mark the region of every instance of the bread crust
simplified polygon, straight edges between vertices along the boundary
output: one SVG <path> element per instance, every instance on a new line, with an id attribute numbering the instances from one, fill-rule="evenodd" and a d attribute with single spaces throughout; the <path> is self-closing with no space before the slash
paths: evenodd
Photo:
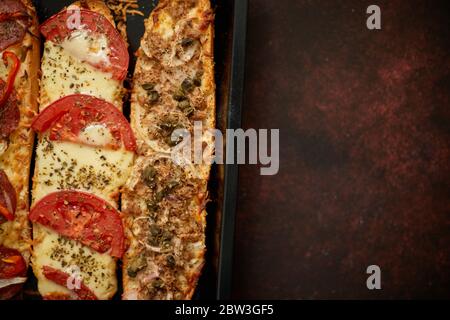
<path id="1" fill-rule="evenodd" d="M 164 295 L 152 293 L 147 295 L 138 293 L 146 290 L 144 282 L 128 275 L 127 269 L 142 252 L 138 248 L 146 239 L 138 238 L 133 231 L 136 216 L 140 214 L 145 215 L 140 198 L 135 196 L 141 177 L 144 166 L 156 159 L 165 159 L 171 150 L 159 138 L 151 139 L 145 133 L 148 126 L 156 126 L 155 121 L 143 124 L 142 115 L 147 107 L 143 103 L 141 86 L 146 82 L 142 75 L 152 68 L 149 64 L 148 50 L 150 46 L 155 46 L 159 44 L 150 41 L 151 33 L 157 30 L 165 30 L 165 24 L 175 25 L 180 21 L 171 21 L 168 10 L 176 10 L 177 2 L 172 0 L 162 0 L 153 11 L 145 23 L 145 33 L 141 41 L 141 46 L 137 53 L 137 62 L 134 77 L 131 101 L 131 125 L 135 133 L 138 143 L 138 157 L 135 163 L 135 169 L 122 196 L 122 209 L 125 220 L 126 233 L 130 246 L 123 259 L 123 286 L 124 290 L 123 299 L 191 299 L 193 294 L 204 263 L 206 216 L 205 204 L 207 200 L 207 186 L 211 166 L 207 164 L 199 165 L 192 169 L 182 170 L 184 174 L 197 176 L 195 180 L 198 185 L 198 190 L 191 200 L 191 205 L 187 211 L 177 213 L 189 215 L 190 222 L 195 221 L 199 249 L 191 250 L 192 259 L 199 260 L 190 268 L 181 268 L 177 270 L 178 274 L 186 280 L 176 288 L 178 292 L 172 292 L 168 287 Z M 200 35 L 201 54 L 198 60 L 203 67 L 203 76 L 200 88 L 206 103 L 204 109 L 205 117 L 202 121 L 203 129 L 215 129 L 215 91 L 213 49 L 214 29 L 212 21 L 213 17 L 209 0 L 198 0 L 190 10 L 198 9 L 196 18 L 207 25 Z M 156 259 L 148 258 L 156 264 L 159 270 L 167 268 L 166 263 Z M 179 252 L 173 255 L 180 259 L 186 259 L 185 255 L 178 257 Z M 168 271 L 170 277 L 175 276 L 176 272 Z M 163 227 L 172 228 L 168 221 Z M 182 183 L 191 183 L 190 179 L 185 179 Z M 186 248 L 190 245 L 187 242 L 181 245 Z M 208 145 L 213 145 L 212 140 L 207 140 Z M 185 18 L 188 13 L 184 12 L 181 19 Z M 157 86 L 163 87 L 161 83 L 156 82 Z M 161 208 L 155 215 L 161 214 Z M 157 169 L 159 176 L 163 173 Z M 177 71 L 176 67 L 169 70 Z M 172 230 L 176 235 L 178 231 Z M 148 114 L 152 114 L 152 108 Z"/>
<path id="2" fill-rule="evenodd" d="M 77 1 L 72 4 L 73 5 L 83 8 L 85 8 L 98 13 L 106 17 L 113 26 L 116 26 L 115 22 L 110 9 L 107 6 L 104 1 L 98 0 L 80 0 L 82 1 Z"/>
<path id="3" fill-rule="evenodd" d="M 29 211 L 29 183 L 31 159 L 34 140 L 34 134 L 30 127 L 32 121 L 38 109 L 40 54 L 40 45 L 37 16 L 31 0 L 22 0 L 31 19 L 31 23 L 22 42 L 9 47 L 5 50 L 14 52 L 17 56 L 22 58 L 19 72 L 16 78 L 14 89 L 16 93 L 20 112 L 20 120 L 17 129 L 10 135 L 8 147 L 4 153 L 0 155 L 0 168 L 4 170 L 17 193 L 17 208 L 14 221 L 5 223 L 0 226 L 0 244 L 20 251 L 28 265 L 29 262 L 31 245 L 31 231 L 27 216 Z"/>

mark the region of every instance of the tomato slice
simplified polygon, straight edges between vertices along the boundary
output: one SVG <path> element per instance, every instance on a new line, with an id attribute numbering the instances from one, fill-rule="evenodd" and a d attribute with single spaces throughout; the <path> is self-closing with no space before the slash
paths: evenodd
<path id="1" fill-rule="evenodd" d="M 10 182 L 5 172 L 0 169 L 0 225 L 4 219 L 10 221 L 14 220 L 17 203 L 16 191 Z"/>
<path id="2" fill-rule="evenodd" d="M 60 99 L 50 105 L 39 114 L 32 123 L 32 127 L 35 131 L 43 133 L 50 130 L 49 136 L 50 140 L 60 140 L 80 143 L 80 134 L 87 126 L 98 124 L 108 128 L 114 140 L 109 143 L 106 146 L 117 150 L 123 144 L 127 150 L 132 151 L 136 150 L 136 140 L 129 123 L 120 111 L 112 104 L 103 100 L 87 95 L 78 94 L 66 96 Z M 94 142 L 89 142 L 90 145 Z M 85 141 L 81 143 L 88 143 Z"/>
<path id="3" fill-rule="evenodd" d="M 69 274 L 57 269 L 47 266 L 43 266 L 43 273 L 46 278 L 64 287 L 67 287 L 67 282 L 71 276 Z M 78 296 L 79 299 L 84 300 L 98 300 L 94 293 L 81 281 L 79 288 L 70 289 Z M 67 300 L 68 297 L 63 295 L 57 295 L 55 296 L 48 296 L 47 299 L 52 300 Z"/>
<path id="4" fill-rule="evenodd" d="M 25 261 L 19 251 L 9 248 L 0 245 L 0 280 L 5 279 L 9 279 L 19 277 L 25 277 L 27 272 L 27 266 Z M 17 284 L 12 284 L 6 287 L 0 288 L 0 300 L 5 299 L 9 299 L 16 295 L 19 292 L 23 285 L 23 283 L 19 283 Z"/>
<path id="5" fill-rule="evenodd" d="M 124 252 L 124 233 L 120 213 L 105 201 L 100 198 L 88 193 L 77 191 L 60 191 L 48 195 L 36 203 L 30 212 L 29 218 L 33 223 L 38 223 L 51 229 L 62 235 L 82 243 L 101 253 L 109 252 L 111 256 L 120 258 Z"/>
<path id="6" fill-rule="evenodd" d="M 93 66 L 107 72 L 111 72 L 114 79 L 122 80 L 126 77 L 129 61 L 129 55 L 126 43 L 120 34 L 112 24 L 108 20 L 105 16 L 96 12 L 85 9 L 79 9 L 75 10 L 65 10 L 51 17 L 41 25 L 40 30 L 46 39 L 55 42 L 60 43 L 66 39 L 75 31 L 86 30 L 93 36 L 106 35 L 109 49 L 109 64 L 104 61 L 95 63 L 88 62 Z M 77 17 L 80 18 L 77 24 Z"/>

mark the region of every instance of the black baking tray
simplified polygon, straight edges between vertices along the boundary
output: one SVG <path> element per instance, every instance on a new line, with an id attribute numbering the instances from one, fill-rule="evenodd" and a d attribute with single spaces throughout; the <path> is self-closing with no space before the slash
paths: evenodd
<path id="1" fill-rule="evenodd" d="M 231 293 L 235 214 L 238 177 L 238 166 L 234 164 L 227 165 L 214 165 L 209 185 L 210 201 L 207 208 L 207 246 L 206 263 L 195 294 L 193 299 L 202 300 L 229 299 Z M 217 0 L 211 2 L 215 13 L 215 71 L 217 107 L 217 128 L 225 133 L 226 129 L 238 129 L 241 124 L 241 109 L 243 92 L 247 12 L 248 5 L 247 0 Z M 127 29 L 130 55 L 131 59 L 129 77 L 133 74 L 135 62 L 135 53 L 139 46 L 140 40 L 144 31 L 144 20 L 157 4 L 157 1 L 147 0 L 138 0 L 140 10 L 144 13 L 144 17 L 136 15 L 127 17 Z M 40 23 L 74 1 L 70 0 L 34 0 Z M 30 278 L 25 287 L 23 294 L 23 299 L 39 299 L 36 287 L 36 282 L 30 269 Z M 125 105 L 124 110 L 125 114 L 129 113 L 129 106 Z M 120 291 L 115 298 L 120 300 Z M 228 145 L 224 142 L 224 149 Z"/>

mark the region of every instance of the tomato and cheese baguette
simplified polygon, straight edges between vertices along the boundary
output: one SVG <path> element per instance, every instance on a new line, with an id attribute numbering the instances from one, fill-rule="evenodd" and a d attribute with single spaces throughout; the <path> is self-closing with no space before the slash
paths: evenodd
<path id="1" fill-rule="evenodd" d="M 107 7 L 100 1 L 82 1 L 71 6 L 47 20 L 39 29 L 45 38 L 42 69 L 39 116 L 33 121 L 32 128 L 39 132 L 32 197 L 33 204 L 29 219 L 33 222 L 33 270 L 38 280 L 38 290 L 45 299 L 110 299 L 117 290 L 116 262 L 122 255 L 124 247 L 122 223 L 117 209 L 120 189 L 130 173 L 134 156 L 135 140 L 129 124 L 121 113 L 123 88 L 123 80 L 127 73 L 129 58 L 126 44 L 116 29 Z"/>
<path id="2" fill-rule="evenodd" d="M 203 132 L 215 127 L 215 90 L 213 66 L 213 14 L 208 0 L 191 0 L 181 1 L 161 0 L 145 24 L 145 33 L 141 41 L 134 78 L 131 106 L 131 125 L 136 135 L 138 146 L 138 157 L 131 176 L 122 195 L 122 210 L 125 219 L 126 235 L 130 245 L 124 257 L 123 270 L 123 299 L 191 299 L 204 263 L 207 186 L 210 170 L 210 163 L 193 164 L 186 158 L 183 165 L 174 162 L 170 154 L 182 139 L 171 135 L 175 129 L 184 129 L 186 133 L 194 133 L 194 121 L 202 125 Z M 213 141 L 210 134 L 200 140 L 200 148 L 213 149 Z"/>
<path id="3" fill-rule="evenodd" d="M 30 163 L 33 145 L 34 134 L 30 127 L 33 117 L 37 111 L 38 85 L 38 76 L 40 61 L 40 48 L 37 17 L 31 0 L 1 0 L 0 5 L 0 300 L 10 298 L 18 292 L 26 279 L 27 267 L 29 262 L 31 241 L 31 233 L 27 217 L 29 208 L 29 185 Z"/>

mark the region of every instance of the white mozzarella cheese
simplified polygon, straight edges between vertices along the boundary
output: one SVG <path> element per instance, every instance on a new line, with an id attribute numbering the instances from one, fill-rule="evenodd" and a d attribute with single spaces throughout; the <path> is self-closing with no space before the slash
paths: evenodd
<path id="1" fill-rule="evenodd" d="M 171 16 L 162 10 L 159 14 L 160 15 L 158 20 L 159 24 L 158 25 L 155 29 L 155 31 L 160 33 L 162 37 L 166 40 L 172 37 L 174 33 L 174 22 Z"/>
<path id="2" fill-rule="evenodd" d="M 81 61 L 89 62 L 94 64 L 103 63 L 106 65 L 110 65 L 109 55 L 110 51 L 108 44 L 108 41 L 105 35 L 101 35 L 94 37 L 89 35 L 88 31 L 84 30 L 77 30 L 70 35 L 70 37 L 63 41 L 61 45 L 68 53 L 77 58 Z"/>
<path id="3" fill-rule="evenodd" d="M 67 294 L 73 296 L 73 292 L 64 287 L 49 280 L 43 275 L 42 268 L 48 266 L 65 272 L 72 276 L 68 285 L 77 285 L 76 280 L 80 279 L 99 299 L 108 299 L 115 293 L 117 286 L 115 259 L 106 253 L 99 253 L 83 245 L 76 241 L 66 238 L 47 228 L 38 224 L 34 224 L 33 232 L 33 236 L 35 240 L 33 262 L 33 268 L 38 279 L 38 288 L 43 297 L 52 293 L 59 294 Z"/>
<path id="4" fill-rule="evenodd" d="M 36 164 L 36 169 L 37 175 L 35 180 L 36 186 L 33 195 L 33 203 L 52 192 L 71 189 L 89 192 L 98 196 L 109 202 L 115 207 L 117 207 L 117 199 L 120 187 L 124 185 L 131 171 L 133 161 L 134 153 L 123 149 L 115 150 L 62 141 L 50 141 L 45 135 L 37 147 Z M 91 141 L 95 139 L 95 135 L 91 135 Z"/>
<path id="5" fill-rule="evenodd" d="M 105 100 L 112 103 L 121 108 L 122 100 L 122 90 L 121 82 L 111 77 L 111 74 L 104 72 L 94 67 L 71 54 L 61 46 L 50 41 L 46 41 L 42 63 L 41 98 L 41 110 L 51 103 L 65 96 L 73 94 L 85 94 L 94 96 Z"/>
<path id="6" fill-rule="evenodd" d="M 114 142 L 114 138 L 106 126 L 101 124 L 91 124 L 84 128 L 80 133 L 79 137 L 80 141 L 88 145 L 102 146 L 106 146 Z"/>

